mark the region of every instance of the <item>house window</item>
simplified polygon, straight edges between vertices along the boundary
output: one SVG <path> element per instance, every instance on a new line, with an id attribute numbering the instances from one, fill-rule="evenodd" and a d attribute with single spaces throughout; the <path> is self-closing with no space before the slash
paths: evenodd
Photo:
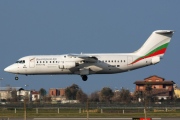
<path id="1" fill-rule="evenodd" d="M 154 85 L 156 86 L 154 87 L 158 89 L 159 87 L 159 85 Z"/>

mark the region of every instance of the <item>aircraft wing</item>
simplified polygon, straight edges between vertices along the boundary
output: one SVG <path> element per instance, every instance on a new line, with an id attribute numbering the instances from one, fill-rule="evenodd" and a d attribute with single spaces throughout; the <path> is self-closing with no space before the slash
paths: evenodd
<path id="1" fill-rule="evenodd" d="M 69 54 L 66 56 L 71 57 L 75 57 L 83 59 L 88 62 L 95 62 L 99 59 L 95 56 L 93 56 L 82 54 Z"/>

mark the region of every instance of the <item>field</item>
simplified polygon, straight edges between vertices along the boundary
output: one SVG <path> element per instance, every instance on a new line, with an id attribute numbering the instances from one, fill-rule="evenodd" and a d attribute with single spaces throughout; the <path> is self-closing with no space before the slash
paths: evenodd
<path id="1" fill-rule="evenodd" d="M 57 118 L 79 118 L 84 117 L 84 119 L 87 115 L 87 111 L 86 109 L 78 108 L 27 108 L 26 113 L 27 118 L 39 117 L 44 118 L 42 117 Z M 88 114 L 89 112 L 89 117 L 97 117 L 95 118 L 102 117 L 109 117 L 113 118 L 122 117 L 120 118 L 127 117 L 129 118 L 134 117 L 143 117 L 144 115 L 144 109 L 142 108 L 121 109 L 115 108 L 104 108 L 102 109 L 89 109 Z M 180 109 L 176 109 L 168 108 L 170 109 L 164 108 L 160 108 L 162 109 L 148 109 L 147 114 L 148 117 L 161 117 L 159 118 L 168 117 L 180 117 Z M 0 108 L 0 117 L 16 118 L 20 118 L 24 117 L 24 109 L 20 108 Z"/>

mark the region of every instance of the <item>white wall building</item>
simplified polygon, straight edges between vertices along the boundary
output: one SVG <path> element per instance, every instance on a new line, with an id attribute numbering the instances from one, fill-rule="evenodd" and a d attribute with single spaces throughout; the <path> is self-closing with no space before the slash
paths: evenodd
<path id="1" fill-rule="evenodd" d="M 32 101 L 36 101 L 40 99 L 40 95 L 39 92 L 35 91 L 31 91 L 32 99 Z"/>

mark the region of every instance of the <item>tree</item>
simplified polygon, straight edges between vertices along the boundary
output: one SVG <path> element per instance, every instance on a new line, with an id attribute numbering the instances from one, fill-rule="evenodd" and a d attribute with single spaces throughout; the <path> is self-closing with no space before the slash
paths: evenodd
<path id="1" fill-rule="evenodd" d="M 99 102 L 100 101 L 99 97 L 99 93 L 100 92 L 96 91 L 92 93 L 91 93 L 90 97 L 90 101 L 95 102 Z"/>
<path id="2" fill-rule="evenodd" d="M 43 88 L 42 87 L 39 91 L 40 96 L 44 97 L 46 94 L 47 93 L 45 89 Z"/>
<path id="3" fill-rule="evenodd" d="M 113 97 L 114 94 L 111 88 L 107 87 L 104 87 L 101 91 L 100 95 L 101 101 L 103 101 L 110 102 L 112 97 Z"/>
<path id="4" fill-rule="evenodd" d="M 65 89 L 65 93 L 66 99 L 71 100 L 76 100 L 76 95 L 78 90 L 80 90 L 79 86 L 75 84 L 72 84 L 72 85 L 68 87 Z"/>
<path id="5" fill-rule="evenodd" d="M 143 92 L 141 91 L 135 91 L 134 94 L 135 101 L 140 102 L 141 101 L 143 96 Z"/>
<path id="6" fill-rule="evenodd" d="M 76 100 L 80 100 L 78 101 L 82 103 L 86 102 L 88 97 L 87 96 L 81 89 L 77 91 L 76 96 Z"/>
<path id="7" fill-rule="evenodd" d="M 152 95 L 151 97 L 152 85 L 149 83 L 148 82 L 145 86 L 144 97 L 144 103 L 145 113 L 144 111 L 145 115 L 145 120 L 147 116 L 147 103 L 149 103 L 149 100 L 150 102 Z"/>
<path id="8" fill-rule="evenodd" d="M 152 85 L 150 84 L 146 84 L 145 87 L 144 96 L 145 100 L 149 103 L 152 99 Z"/>
<path id="9" fill-rule="evenodd" d="M 120 102 L 126 103 L 130 103 L 131 102 L 131 98 L 130 91 L 123 88 L 124 89 L 121 89 L 119 97 L 120 97 Z"/>
<path id="10" fill-rule="evenodd" d="M 12 102 L 17 102 L 18 101 L 17 90 L 15 89 L 13 89 L 11 93 L 12 98 L 11 99 Z"/>
<path id="11" fill-rule="evenodd" d="M 46 91 L 44 88 L 41 88 L 39 91 L 40 96 L 40 100 L 42 100 L 43 98 L 43 101 L 45 97 L 47 92 Z"/>

